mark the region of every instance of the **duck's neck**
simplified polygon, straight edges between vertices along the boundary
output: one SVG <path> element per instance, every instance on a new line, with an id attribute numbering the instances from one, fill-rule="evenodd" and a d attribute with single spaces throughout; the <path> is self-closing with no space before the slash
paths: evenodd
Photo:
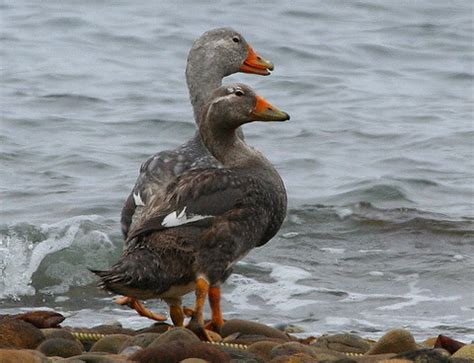
<path id="1" fill-rule="evenodd" d="M 186 78 L 191 102 L 193 109 L 195 122 L 199 125 L 199 117 L 204 106 L 208 102 L 209 98 L 214 90 L 222 85 L 222 80 L 225 75 L 223 73 L 218 67 L 210 66 L 210 63 L 205 60 L 190 57 L 186 69 Z"/>
<path id="2" fill-rule="evenodd" d="M 272 164 L 257 150 L 245 143 L 245 141 L 240 137 L 241 129 L 227 130 L 214 130 L 204 127 L 200 129 L 200 136 L 205 146 L 214 157 L 227 168 L 264 169 Z"/>

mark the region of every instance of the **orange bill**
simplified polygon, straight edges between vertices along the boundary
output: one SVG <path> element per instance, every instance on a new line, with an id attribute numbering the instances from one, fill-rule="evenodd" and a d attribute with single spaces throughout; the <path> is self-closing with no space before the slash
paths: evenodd
<path id="1" fill-rule="evenodd" d="M 273 65 L 270 61 L 264 59 L 248 44 L 248 55 L 239 70 L 246 73 L 250 73 L 262 75 L 269 75 L 271 70 L 275 69 Z"/>
<path id="2" fill-rule="evenodd" d="M 251 113 L 252 120 L 259 121 L 285 121 L 290 119 L 290 116 L 285 112 L 280 110 L 276 107 L 271 104 L 261 96 L 256 96 L 257 101 L 254 109 Z"/>

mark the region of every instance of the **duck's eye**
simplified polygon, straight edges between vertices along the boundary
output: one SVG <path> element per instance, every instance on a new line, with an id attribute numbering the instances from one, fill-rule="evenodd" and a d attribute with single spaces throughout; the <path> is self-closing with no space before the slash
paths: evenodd
<path id="1" fill-rule="evenodd" d="M 244 92 L 240 90 L 236 90 L 235 93 L 235 95 L 239 96 L 239 97 L 244 95 Z"/>
<path id="2" fill-rule="evenodd" d="M 232 38 L 233 42 L 237 43 L 241 42 L 240 41 L 239 37 L 235 36 Z"/>

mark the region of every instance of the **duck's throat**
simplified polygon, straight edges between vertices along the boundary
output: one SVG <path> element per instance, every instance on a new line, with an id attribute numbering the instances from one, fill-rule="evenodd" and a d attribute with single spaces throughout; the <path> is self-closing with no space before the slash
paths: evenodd
<path id="1" fill-rule="evenodd" d="M 195 122 L 199 125 L 199 118 L 203 109 L 204 105 L 208 102 L 211 95 L 214 90 L 221 86 L 223 77 L 222 73 L 217 69 L 212 70 L 201 63 L 196 64 L 188 63 L 186 74 L 187 83 L 194 115 Z"/>

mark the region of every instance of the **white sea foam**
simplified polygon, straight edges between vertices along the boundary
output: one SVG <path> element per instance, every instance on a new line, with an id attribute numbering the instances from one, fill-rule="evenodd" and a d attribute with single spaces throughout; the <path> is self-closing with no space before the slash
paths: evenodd
<path id="1" fill-rule="evenodd" d="M 0 298 L 8 297 L 15 299 L 23 295 L 33 295 L 36 291 L 31 285 L 32 277 L 46 256 L 65 249 L 71 246 L 76 240 L 82 222 L 87 221 L 98 221 L 103 219 L 100 216 L 90 215 L 88 216 L 79 216 L 63 220 L 53 224 L 45 224 L 41 225 L 41 233 L 48 237 L 37 244 L 14 235 L 10 236 L 2 236 L 0 243 Z M 58 263 L 64 267 L 60 274 L 61 278 L 61 283 L 56 288 L 52 287 L 49 292 L 65 292 L 69 287 L 72 279 L 80 278 L 85 275 L 71 269 L 72 266 L 62 261 Z M 48 266 L 49 272 L 58 268 L 58 264 L 54 264 Z M 102 234 L 101 238 L 112 245 L 106 236 Z M 101 233 L 96 230 L 91 233 Z"/>
<path id="2" fill-rule="evenodd" d="M 265 305 L 269 305 L 281 311 L 287 311 L 314 303 L 314 300 L 308 300 L 295 298 L 296 295 L 315 291 L 316 289 L 296 283 L 300 280 L 312 277 L 309 272 L 299 268 L 290 266 L 284 266 L 273 263 L 264 262 L 256 265 L 271 270 L 270 275 L 276 282 L 260 282 L 254 279 L 238 274 L 231 275 L 227 283 L 235 288 L 225 298 L 238 304 L 240 309 L 258 310 L 262 307 L 256 305 L 251 302 L 251 297 L 257 297 L 263 301 Z"/>

